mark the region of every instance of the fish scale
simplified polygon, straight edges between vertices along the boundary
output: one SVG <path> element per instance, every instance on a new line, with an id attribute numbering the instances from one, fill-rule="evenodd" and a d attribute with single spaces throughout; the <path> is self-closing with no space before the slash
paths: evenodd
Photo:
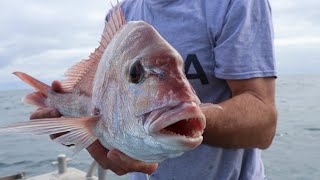
<path id="1" fill-rule="evenodd" d="M 205 117 L 200 108 L 200 101 L 183 73 L 183 60 L 179 53 L 150 25 L 143 21 L 136 21 L 126 22 L 119 4 L 104 27 L 99 45 L 89 57 L 72 66 L 65 74 L 67 78 L 61 81 L 54 81 L 51 87 L 24 73 L 20 72 L 14 74 L 37 90 L 26 96 L 23 102 L 40 107 L 49 107 L 58 109 L 63 116 L 59 118 L 38 119 L 6 126 L 0 128 L 0 132 L 8 131 L 41 134 L 66 133 L 54 140 L 66 145 L 74 144 L 73 152 L 77 153 L 97 140 L 107 149 L 114 148 L 135 159 L 147 162 L 160 162 L 168 158 L 176 157 L 200 145 L 203 139 L 202 134 L 205 127 Z"/>

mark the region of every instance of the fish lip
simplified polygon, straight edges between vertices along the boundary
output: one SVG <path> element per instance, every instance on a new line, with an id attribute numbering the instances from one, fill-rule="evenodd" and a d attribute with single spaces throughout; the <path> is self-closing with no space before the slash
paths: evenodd
<path id="1" fill-rule="evenodd" d="M 150 109 L 144 110 L 140 112 L 138 112 L 134 115 L 137 117 L 144 116 L 146 117 L 150 115 L 150 113 L 155 112 L 153 111 L 165 110 L 169 107 L 172 107 L 177 105 L 181 102 L 174 101 L 172 101 L 168 103 L 158 103 L 160 104 Z"/>
<path id="2" fill-rule="evenodd" d="M 167 106 L 167 107 L 155 110 L 148 116 L 145 124 L 144 125 L 145 130 L 152 136 L 162 142 L 162 143 L 179 146 L 184 146 L 188 148 L 193 148 L 197 146 L 201 143 L 203 139 L 202 134 L 206 125 L 205 117 L 200 109 L 199 105 L 195 102 L 181 102 L 172 106 Z M 195 135 L 191 136 L 187 136 L 174 133 L 174 132 L 170 133 L 163 129 L 180 121 L 192 119 L 199 122 L 200 128 L 195 129 Z"/>

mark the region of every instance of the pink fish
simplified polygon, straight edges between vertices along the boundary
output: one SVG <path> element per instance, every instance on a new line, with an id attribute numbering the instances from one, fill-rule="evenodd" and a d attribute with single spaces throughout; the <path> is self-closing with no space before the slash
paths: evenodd
<path id="1" fill-rule="evenodd" d="M 203 139 L 202 134 L 205 127 L 205 117 L 199 107 L 200 101 L 185 76 L 183 70 L 183 60 L 177 51 L 150 25 L 142 21 L 133 21 L 126 23 L 120 7 L 113 14 L 105 26 L 99 47 L 90 55 L 88 60 L 83 60 L 71 67 L 66 73 L 67 79 L 60 82 L 56 81 L 52 83 L 62 88 L 63 92 L 56 92 L 49 86 L 24 73 L 19 72 L 13 73 L 37 90 L 24 98 L 24 102 L 39 107 L 49 107 L 56 108 L 64 117 L 58 118 L 39 119 L 15 124 L 0 128 L 1 131 L 28 132 L 38 134 L 51 134 L 68 132 L 53 140 L 65 145 L 72 145 L 75 153 L 87 147 L 98 139 L 106 149 L 116 148 L 132 158 L 148 162 L 159 162 L 167 158 L 175 157 L 200 145 Z"/>

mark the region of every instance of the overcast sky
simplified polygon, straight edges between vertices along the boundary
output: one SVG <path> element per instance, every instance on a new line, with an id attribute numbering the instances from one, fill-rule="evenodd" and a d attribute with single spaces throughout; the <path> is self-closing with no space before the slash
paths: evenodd
<path id="1" fill-rule="evenodd" d="M 104 17 L 110 6 L 107 0 L 67 0 L 43 1 L 35 0 L 21 1 L 23 0 L 11 1 L 0 0 L 0 89 L 21 87 L 22 83 L 10 73 L 17 71 L 26 72 L 46 82 L 49 82 L 54 79 L 60 79 L 65 70 L 80 59 L 88 57 L 89 53 L 97 46 L 103 26 Z M 273 15 L 275 32 L 275 48 L 279 74 L 310 73 L 320 72 L 320 0 L 270 0 L 273 11 Z"/>

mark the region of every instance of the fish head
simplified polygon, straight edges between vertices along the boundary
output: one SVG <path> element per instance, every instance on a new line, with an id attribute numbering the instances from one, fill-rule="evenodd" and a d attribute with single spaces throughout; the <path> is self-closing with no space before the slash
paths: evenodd
<path id="1" fill-rule="evenodd" d="M 202 134 L 205 127 L 205 117 L 199 108 L 200 101 L 185 76 L 183 70 L 183 60 L 179 53 L 150 25 L 142 21 L 130 22 L 121 29 L 107 48 L 102 57 L 95 76 L 93 98 L 94 106 L 100 110 L 103 120 L 97 131 L 101 134 L 100 142 L 107 148 L 116 148 L 133 158 L 149 162 L 159 162 L 167 158 L 175 157 L 200 145 L 203 139 Z"/>

